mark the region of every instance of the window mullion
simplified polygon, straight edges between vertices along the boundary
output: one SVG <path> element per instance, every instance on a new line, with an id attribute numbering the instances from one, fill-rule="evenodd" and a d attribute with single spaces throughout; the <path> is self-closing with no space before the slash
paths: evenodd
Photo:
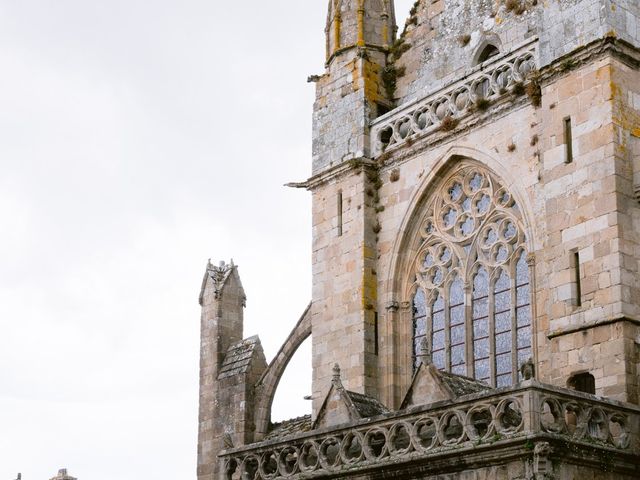
<path id="1" fill-rule="evenodd" d="M 517 340 L 518 330 L 516 313 L 517 305 L 517 298 L 516 294 L 517 290 L 517 275 L 514 267 L 510 273 L 511 277 L 511 289 L 510 293 L 511 299 L 511 328 L 512 338 L 511 342 L 512 346 L 512 384 L 516 384 L 518 381 L 518 373 L 519 369 L 518 360 L 518 349 Z"/>
<path id="2" fill-rule="evenodd" d="M 475 359 L 473 354 L 474 350 L 473 327 L 473 283 L 470 278 L 465 286 L 465 302 L 464 307 L 465 329 L 465 357 L 467 376 L 471 378 L 475 377 L 474 369 L 475 365 Z"/>
<path id="3" fill-rule="evenodd" d="M 445 370 L 450 372 L 452 367 L 451 355 L 452 351 L 451 342 L 451 314 L 450 310 L 451 310 L 450 286 L 444 289 L 443 296 L 444 294 L 444 307 L 445 329 Z"/>
<path id="4" fill-rule="evenodd" d="M 496 350 L 496 339 L 495 316 L 495 293 L 494 282 L 491 282 L 489 286 L 488 298 L 489 298 L 489 338 L 490 362 L 491 385 L 496 386 L 497 384 Z"/>

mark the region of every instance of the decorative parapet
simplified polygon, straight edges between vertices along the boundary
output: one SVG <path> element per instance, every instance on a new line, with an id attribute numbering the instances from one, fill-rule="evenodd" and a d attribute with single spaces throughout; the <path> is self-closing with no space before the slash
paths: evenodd
<path id="1" fill-rule="evenodd" d="M 546 457 L 541 454 L 545 442 L 561 441 L 566 444 L 602 451 L 604 455 L 639 455 L 640 407 L 540 384 L 531 379 L 515 387 L 462 397 L 454 402 L 442 402 L 357 422 L 348 426 L 309 432 L 287 438 L 250 445 L 220 453 L 222 479 L 260 479 L 264 480 L 331 477 L 346 473 L 363 472 L 371 468 L 382 469 L 386 466 L 400 468 L 403 464 L 418 461 L 433 461 L 451 454 L 462 455 L 487 450 L 498 456 L 501 448 L 507 449 L 517 444 L 534 451 L 540 472 L 547 468 Z"/>
<path id="2" fill-rule="evenodd" d="M 469 75 L 411 104 L 397 108 L 375 120 L 371 125 L 371 151 L 374 158 L 389 149 L 405 144 L 409 138 L 414 140 L 424 137 L 437 131 L 446 129 L 442 122 L 454 122 L 468 114 L 480 104 L 480 111 L 487 106 L 479 103 L 485 101 L 491 102 L 504 95 L 516 84 L 524 82 L 529 74 L 537 69 L 535 50 L 536 44 L 529 42 L 508 55 L 473 69 Z"/>

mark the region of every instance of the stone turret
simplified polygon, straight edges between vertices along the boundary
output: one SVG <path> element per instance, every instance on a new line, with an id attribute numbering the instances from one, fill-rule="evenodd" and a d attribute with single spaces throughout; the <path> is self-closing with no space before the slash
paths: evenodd
<path id="1" fill-rule="evenodd" d="M 76 478 L 71 476 L 67 474 L 67 469 L 60 469 L 57 475 L 51 478 L 51 480 L 77 480 Z M 20 479 L 21 477 L 19 474 L 18 478 Z"/>
<path id="2" fill-rule="evenodd" d="M 367 156 L 368 122 L 389 108 L 390 100 L 382 80 L 387 61 L 387 52 L 395 37 L 395 24 L 394 5 L 392 0 L 330 0 L 326 27 L 327 67 L 324 75 L 310 78 L 317 82 L 317 93 L 314 111 L 314 133 L 313 172 L 317 173 L 346 160 Z"/>
<path id="3" fill-rule="evenodd" d="M 312 191 L 314 235 L 313 254 L 313 292 L 312 313 L 314 361 L 314 413 L 319 411 L 332 375 L 332 366 L 336 361 L 343 365 L 345 387 L 358 394 L 377 396 L 377 355 L 376 332 L 377 327 L 376 262 L 376 236 L 379 229 L 377 222 L 375 196 L 380 181 L 369 157 L 369 126 L 372 120 L 392 107 L 393 101 L 386 60 L 395 37 L 394 1 L 389 0 L 330 0 L 327 24 L 327 60 L 325 74 L 312 78 L 316 83 L 317 92 L 313 120 L 313 177 L 303 185 Z"/>
<path id="4" fill-rule="evenodd" d="M 335 55 L 346 50 L 358 47 L 367 47 L 385 50 L 389 47 L 395 34 L 395 18 L 393 0 L 330 0 L 329 4 L 326 29 L 327 60 L 331 61 Z"/>
<path id="5" fill-rule="evenodd" d="M 199 420 L 198 480 L 208 480 L 218 477 L 217 455 L 223 449 L 252 442 L 255 429 L 254 414 L 254 385 L 266 368 L 266 361 L 258 336 L 243 340 L 243 315 L 246 299 L 236 265 L 223 262 L 216 266 L 208 263 L 200 292 L 201 317 L 200 401 Z"/>

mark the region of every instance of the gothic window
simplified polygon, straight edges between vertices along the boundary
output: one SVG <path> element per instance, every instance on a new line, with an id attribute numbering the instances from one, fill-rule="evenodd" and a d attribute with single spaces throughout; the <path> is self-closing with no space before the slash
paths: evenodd
<path id="1" fill-rule="evenodd" d="M 428 204 L 422 219 L 420 245 L 412 276 L 415 280 L 413 302 L 414 367 L 418 361 L 416 353 L 424 337 L 428 340 L 434 365 L 440 369 L 476 378 L 498 387 L 509 386 L 518 380 L 518 367 L 532 355 L 532 323 L 530 277 L 522 215 L 511 195 L 492 174 L 476 167 L 465 166 L 450 174 Z"/>
<path id="2" fill-rule="evenodd" d="M 500 53 L 498 48 L 491 44 L 487 44 L 479 54 L 477 60 L 476 64 L 480 64 L 495 56 L 496 56 Z"/>

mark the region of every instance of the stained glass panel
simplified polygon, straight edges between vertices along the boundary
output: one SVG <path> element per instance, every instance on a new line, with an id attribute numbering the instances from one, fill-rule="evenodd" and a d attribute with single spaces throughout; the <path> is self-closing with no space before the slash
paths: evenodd
<path id="1" fill-rule="evenodd" d="M 495 297 L 495 312 L 504 312 L 510 310 L 511 298 L 511 291 L 504 291 L 499 293 L 496 293 Z"/>
<path id="2" fill-rule="evenodd" d="M 509 352 L 508 354 L 496 355 L 496 370 L 498 375 L 506 373 L 512 373 L 512 362 L 511 355 Z"/>
<path id="3" fill-rule="evenodd" d="M 453 345 L 457 344 L 464 343 L 465 339 L 465 330 L 464 325 L 457 325 L 459 326 L 452 327 L 451 330 L 451 342 Z"/>
<path id="4" fill-rule="evenodd" d="M 424 318 L 419 318 L 415 320 L 414 329 L 415 327 L 415 336 L 422 336 L 426 335 L 427 331 L 427 324 L 426 317 L 422 317 Z"/>
<path id="5" fill-rule="evenodd" d="M 414 317 L 422 317 L 426 316 L 426 300 L 425 295 L 422 289 L 418 289 L 414 297 Z"/>
<path id="6" fill-rule="evenodd" d="M 489 358 L 489 338 L 484 339 L 475 341 L 474 344 L 474 357 L 478 359 Z"/>
<path id="7" fill-rule="evenodd" d="M 511 331 L 504 333 L 496 335 L 496 353 L 501 354 L 499 353 L 511 352 L 511 342 L 512 344 Z"/>
<path id="8" fill-rule="evenodd" d="M 497 388 L 506 387 L 511 386 L 512 382 L 512 375 L 510 372 L 509 374 L 503 375 L 499 375 L 497 378 L 496 384 Z"/>
<path id="9" fill-rule="evenodd" d="M 445 367 L 445 354 L 444 350 L 440 350 L 442 351 L 434 351 L 432 357 L 433 363 L 436 368 L 440 369 L 444 369 Z"/>
<path id="10" fill-rule="evenodd" d="M 474 332 L 474 338 L 480 338 L 489 336 L 489 322 L 486 318 L 484 319 L 479 319 L 474 322 L 473 330 Z"/>
<path id="11" fill-rule="evenodd" d="M 517 344 L 518 349 L 530 347 L 531 345 L 531 338 L 530 329 L 527 327 L 518 329 L 517 334 Z"/>
<path id="12" fill-rule="evenodd" d="M 478 271 L 474 278 L 474 298 L 479 298 L 488 296 L 489 290 L 489 277 L 487 272 L 485 268 L 481 267 Z"/>
<path id="13" fill-rule="evenodd" d="M 463 191 L 462 186 L 460 183 L 455 183 L 451 188 L 449 192 L 450 198 L 453 202 L 459 200 L 462 195 Z"/>
<path id="14" fill-rule="evenodd" d="M 516 310 L 517 319 L 517 323 L 518 327 L 523 327 L 531 325 L 531 311 L 530 306 L 526 306 L 520 307 Z"/>
<path id="15" fill-rule="evenodd" d="M 516 289 L 517 295 L 517 306 L 528 305 L 530 301 L 530 288 L 528 284 L 520 286 Z"/>
<path id="16" fill-rule="evenodd" d="M 464 304 L 464 285 L 461 279 L 458 276 L 453 282 L 451 286 L 450 293 L 450 304 L 455 305 Z"/>
<path id="17" fill-rule="evenodd" d="M 452 365 L 458 365 L 464 363 L 465 355 L 465 349 L 464 345 L 456 345 L 458 346 L 453 346 L 451 349 L 451 359 Z"/>
<path id="18" fill-rule="evenodd" d="M 479 214 L 483 214 L 487 212 L 490 206 L 491 201 L 489 196 L 485 194 L 481 196 L 481 197 L 477 203 L 477 210 Z"/>
<path id="19" fill-rule="evenodd" d="M 432 320 L 433 324 L 433 331 L 442 330 L 445 328 L 445 318 L 444 311 L 440 311 L 433 314 Z"/>
<path id="20" fill-rule="evenodd" d="M 475 378 L 481 380 L 486 380 L 490 378 L 490 364 L 488 359 L 486 360 L 480 360 L 475 362 Z"/>
<path id="21" fill-rule="evenodd" d="M 497 333 L 499 333 L 507 331 L 507 332 L 511 330 L 511 315 L 509 311 L 498 314 L 495 315 L 495 328 Z"/>
<path id="22" fill-rule="evenodd" d="M 445 227 L 452 227 L 455 222 L 457 218 L 457 213 L 455 209 L 450 208 L 445 214 L 443 218 L 444 222 Z"/>
<path id="23" fill-rule="evenodd" d="M 458 305 L 460 306 L 452 307 L 450 311 L 451 324 L 452 326 L 462 324 L 465 322 L 464 311 L 464 306 L 462 305 Z"/>
<path id="24" fill-rule="evenodd" d="M 434 332 L 433 335 L 433 350 L 441 349 L 445 348 L 445 333 L 444 331 L 440 331 L 438 332 Z"/>

